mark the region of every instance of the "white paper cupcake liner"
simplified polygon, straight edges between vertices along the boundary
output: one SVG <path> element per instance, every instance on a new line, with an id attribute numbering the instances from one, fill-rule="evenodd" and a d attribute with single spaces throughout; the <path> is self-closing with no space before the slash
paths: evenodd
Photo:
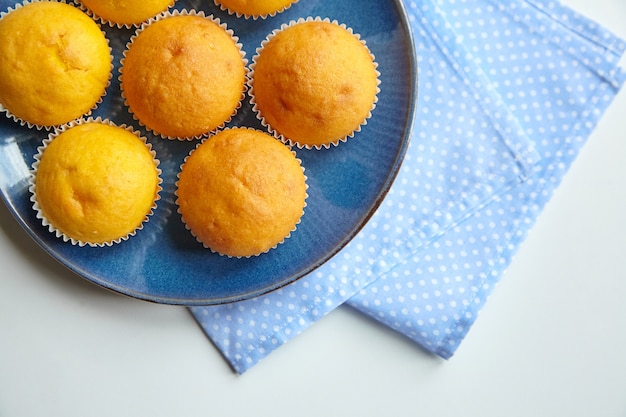
<path id="1" fill-rule="evenodd" d="M 77 6 L 95 20 L 101 24 L 105 24 L 111 27 L 116 27 L 120 29 L 124 28 L 129 29 L 135 28 L 140 26 L 150 19 L 156 16 L 161 13 L 165 12 L 175 5 L 177 0 L 171 0 L 168 6 L 164 9 L 158 12 L 151 16 L 146 16 L 143 22 L 135 23 L 124 23 L 116 22 L 101 16 L 97 14 L 88 7 L 80 0 L 74 0 L 77 4 Z"/>
<path id="2" fill-rule="evenodd" d="M 160 162 L 152 146 L 140 132 L 135 130 L 130 126 L 123 124 L 116 124 L 108 119 L 88 117 L 76 120 L 55 128 L 42 143 L 37 149 L 37 153 L 29 176 L 29 184 L 30 200 L 33 204 L 32 206 L 36 213 L 36 218 L 41 220 L 43 226 L 48 228 L 49 232 L 53 233 L 56 237 L 77 246 L 84 246 L 99 247 L 112 246 L 130 238 L 143 228 L 153 214 L 157 207 L 157 202 L 161 199 L 162 183 L 162 170 L 159 168 Z M 126 235 L 110 241 L 97 243 L 84 241 L 76 239 L 67 235 L 48 220 L 42 211 L 37 199 L 36 180 L 37 171 L 44 152 L 47 146 L 58 136 L 62 133 L 76 126 L 88 123 L 100 123 L 121 128 L 135 135 L 138 139 L 142 141 L 149 151 L 154 161 L 158 178 L 157 187 L 154 200 L 152 206 L 140 224 L 132 231 Z"/>
<path id="3" fill-rule="evenodd" d="M 328 18 L 314 17 L 310 16 L 305 18 L 303 17 L 283 24 L 278 28 L 274 30 L 263 40 L 261 44 L 256 50 L 250 65 L 250 70 L 248 74 L 248 92 L 253 111 L 260 122 L 274 137 L 291 146 L 295 146 L 300 149 L 310 149 L 320 150 L 324 148 L 328 149 L 348 140 L 353 137 L 365 126 L 370 118 L 377 104 L 380 91 L 380 74 L 375 57 L 363 39 L 349 27 L 342 23 Z M 254 90 L 254 75 L 256 66 L 256 62 L 264 47 L 279 33 L 286 29 L 302 23 L 308 22 L 322 22 L 334 24 L 346 30 L 364 45 L 371 57 L 376 74 L 376 93 L 371 107 L 365 119 L 350 133 L 331 142 L 319 145 L 303 144 L 286 136 L 281 133 L 269 123 L 263 115 L 256 102 Z"/>
<path id="4" fill-rule="evenodd" d="M 121 94 L 125 105 L 131 115 L 141 126 L 155 135 L 164 139 L 186 141 L 198 140 L 207 137 L 223 128 L 228 124 L 241 108 L 247 92 L 248 68 L 248 62 L 242 45 L 233 30 L 228 28 L 226 24 L 221 22 L 219 18 L 211 14 L 207 15 L 202 11 L 182 9 L 164 12 L 154 17 L 149 19 L 140 26 L 131 37 L 127 44 L 120 62 L 119 78 L 121 89 Z M 182 137 L 165 135 L 146 125 L 133 111 L 129 104 L 123 88 L 123 78 L 124 64 L 127 53 L 132 44 L 142 31 L 152 24 L 160 20 L 176 16 L 197 16 L 205 18 L 213 22 L 223 29 L 230 36 L 239 50 L 245 70 L 245 80 L 240 99 L 231 115 L 214 129 L 197 135 Z"/>
<path id="5" fill-rule="evenodd" d="M 221 10 L 226 12 L 231 15 L 234 15 L 238 18 L 252 19 L 254 20 L 261 19 L 265 19 L 269 17 L 273 17 L 287 10 L 292 6 L 300 0 L 294 0 L 289 4 L 275 11 L 265 14 L 250 14 L 242 13 L 238 11 L 232 10 L 228 7 L 224 5 L 218 0 L 213 0 L 215 5 L 219 7 Z"/>
<path id="6" fill-rule="evenodd" d="M 5 113 L 6 116 L 22 126 L 25 126 L 31 129 L 50 131 L 65 124 L 90 116 L 100 105 L 106 95 L 111 83 L 114 66 L 113 62 L 114 58 L 112 53 L 112 49 L 110 45 L 110 41 L 103 30 L 101 28 L 101 31 L 107 43 L 111 60 L 108 82 L 106 84 L 100 97 L 87 112 L 71 120 L 55 125 L 47 125 L 37 124 L 23 119 L 15 115 L 0 102 L 0 112 Z M 12 7 L 9 7 L 6 12 L 0 12 L 0 20 L 10 13 L 31 3 L 46 2 L 50 0 L 25 0 L 21 3 L 16 4 Z M 65 0 L 59 0 L 55 2 L 71 5 Z"/>
<path id="7" fill-rule="evenodd" d="M 304 215 L 307 206 L 308 192 L 305 195 L 302 214 L 291 231 L 273 246 L 264 251 L 257 254 L 246 256 L 234 256 L 222 253 L 215 250 L 197 236 L 192 229 L 185 221 L 183 214 L 180 209 L 178 192 L 180 177 L 182 170 L 190 156 L 206 141 L 211 140 L 211 136 L 207 138 L 203 138 L 189 153 L 184 159 L 184 160 L 180 167 L 177 177 L 174 194 L 177 211 L 186 230 L 206 249 L 218 255 L 236 259 L 247 258 L 253 258 L 264 254 L 276 249 L 288 239 L 297 229 Z M 304 175 L 305 191 L 309 188 L 307 175 L 301 159 L 297 158 L 295 151 L 291 150 L 292 153 L 298 162 Z M 236 129 L 258 130 L 250 127 L 236 127 L 223 130 Z"/>

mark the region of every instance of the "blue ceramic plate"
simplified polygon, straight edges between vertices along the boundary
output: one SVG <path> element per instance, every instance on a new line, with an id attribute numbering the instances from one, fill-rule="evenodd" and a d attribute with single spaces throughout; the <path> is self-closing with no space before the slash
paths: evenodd
<path id="1" fill-rule="evenodd" d="M 279 288 L 309 273 L 329 259 L 351 240 L 364 225 L 384 198 L 399 168 L 408 145 L 416 98 L 417 68 L 408 21 L 400 0 L 301 0 L 282 14 L 263 20 L 246 20 L 223 12 L 209 0 L 179 0 L 175 7 L 200 10 L 220 18 L 240 39 L 249 62 L 264 37 L 283 23 L 302 17 L 318 16 L 344 23 L 362 36 L 376 57 L 381 75 L 381 90 L 378 103 L 368 124 L 353 138 L 331 149 L 296 151 L 306 170 L 309 187 L 306 211 L 298 228 L 283 244 L 261 256 L 245 259 L 235 259 L 216 255 L 203 248 L 184 227 L 176 210 L 174 192 L 176 177 L 182 160 L 196 144 L 159 139 L 146 132 L 132 119 L 121 101 L 117 70 L 122 51 L 133 31 L 103 26 L 113 49 L 116 67 L 111 85 L 103 102 L 93 115 L 132 125 L 146 135 L 156 151 L 163 171 L 163 193 L 155 214 L 137 235 L 112 247 L 98 248 L 74 246 L 55 237 L 36 218 L 29 199 L 28 178 L 34 153 L 48 132 L 23 127 L 2 115 L 0 119 L 0 189 L 5 202 L 28 233 L 52 256 L 83 277 L 105 288 L 140 299 L 166 304 L 197 305 L 219 304 L 250 298 Z M 231 124 L 262 128 L 246 101 Z M 5 11 L 15 2 L 0 0 L 0 10 Z"/>

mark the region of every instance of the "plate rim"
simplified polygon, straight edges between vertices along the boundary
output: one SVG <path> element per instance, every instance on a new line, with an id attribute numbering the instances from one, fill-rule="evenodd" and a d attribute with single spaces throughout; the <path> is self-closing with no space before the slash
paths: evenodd
<path id="1" fill-rule="evenodd" d="M 410 88 L 407 112 L 407 119 L 403 130 L 404 137 L 393 161 L 394 168 L 388 174 L 376 197 L 372 202 L 363 218 L 336 244 L 321 258 L 304 269 L 273 285 L 269 285 L 261 289 L 244 293 L 234 296 L 206 299 L 190 299 L 181 297 L 152 294 L 123 288 L 82 269 L 65 257 L 56 252 L 50 250 L 41 237 L 31 229 L 25 219 L 5 194 L 4 189 L 0 192 L 0 196 L 10 212 L 20 225 L 45 253 L 58 262 L 67 269 L 96 286 L 127 297 L 158 304 L 188 306 L 187 307 L 229 304 L 261 296 L 283 288 L 310 274 L 323 265 L 344 249 L 361 231 L 365 227 L 384 200 L 396 179 L 404 160 L 406 153 L 411 141 L 415 120 L 418 97 L 418 65 L 413 32 L 403 0 L 392 0 L 395 5 L 400 18 L 399 23 L 403 28 L 407 39 L 408 47 L 409 69 L 410 79 L 408 83 Z"/>

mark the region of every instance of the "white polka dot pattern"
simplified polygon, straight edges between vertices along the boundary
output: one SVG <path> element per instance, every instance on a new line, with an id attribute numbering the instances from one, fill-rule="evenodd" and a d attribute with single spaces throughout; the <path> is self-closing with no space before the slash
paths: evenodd
<path id="1" fill-rule="evenodd" d="M 405 0 L 414 33 L 419 66 L 419 99 L 412 141 L 400 173 L 383 204 L 364 229 L 343 251 L 310 275 L 285 288 L 258 298 L 228 305 L 190 308 L 202 327 L 237 372 L 242 372 L 344 302 L 402 333 L 446 359 L 453 354 L 534 221 L 597 122 L 626 78 L 616 65 L 625 44 L 594 23 L 553 2 L 534 0 L 491 1 L 487 0 Z"/>

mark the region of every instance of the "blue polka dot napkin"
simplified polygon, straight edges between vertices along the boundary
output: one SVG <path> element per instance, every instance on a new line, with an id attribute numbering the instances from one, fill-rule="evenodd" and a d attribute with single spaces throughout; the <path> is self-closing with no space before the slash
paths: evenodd
<path id="1" fill-rule="evenodd" d="M 344 302 L 410 338 L 429 350 L 447 359 L 454 354 L 507 265 L 603 113 L 626 80 L 626 74 L 617 66 L 626 44 L 599 25 L 556 2 L 544 0 L 404 0 L 413 30 L 419 67 L 419 97 L 413 137 L 401 170 L 388 196 L 367 225 L 348 246 L 322 267 L 291 285 L 261 297 L 227 305 L 190 308 L 193 315 L 236 372 L 243 373 L 267 355 Z"/>

